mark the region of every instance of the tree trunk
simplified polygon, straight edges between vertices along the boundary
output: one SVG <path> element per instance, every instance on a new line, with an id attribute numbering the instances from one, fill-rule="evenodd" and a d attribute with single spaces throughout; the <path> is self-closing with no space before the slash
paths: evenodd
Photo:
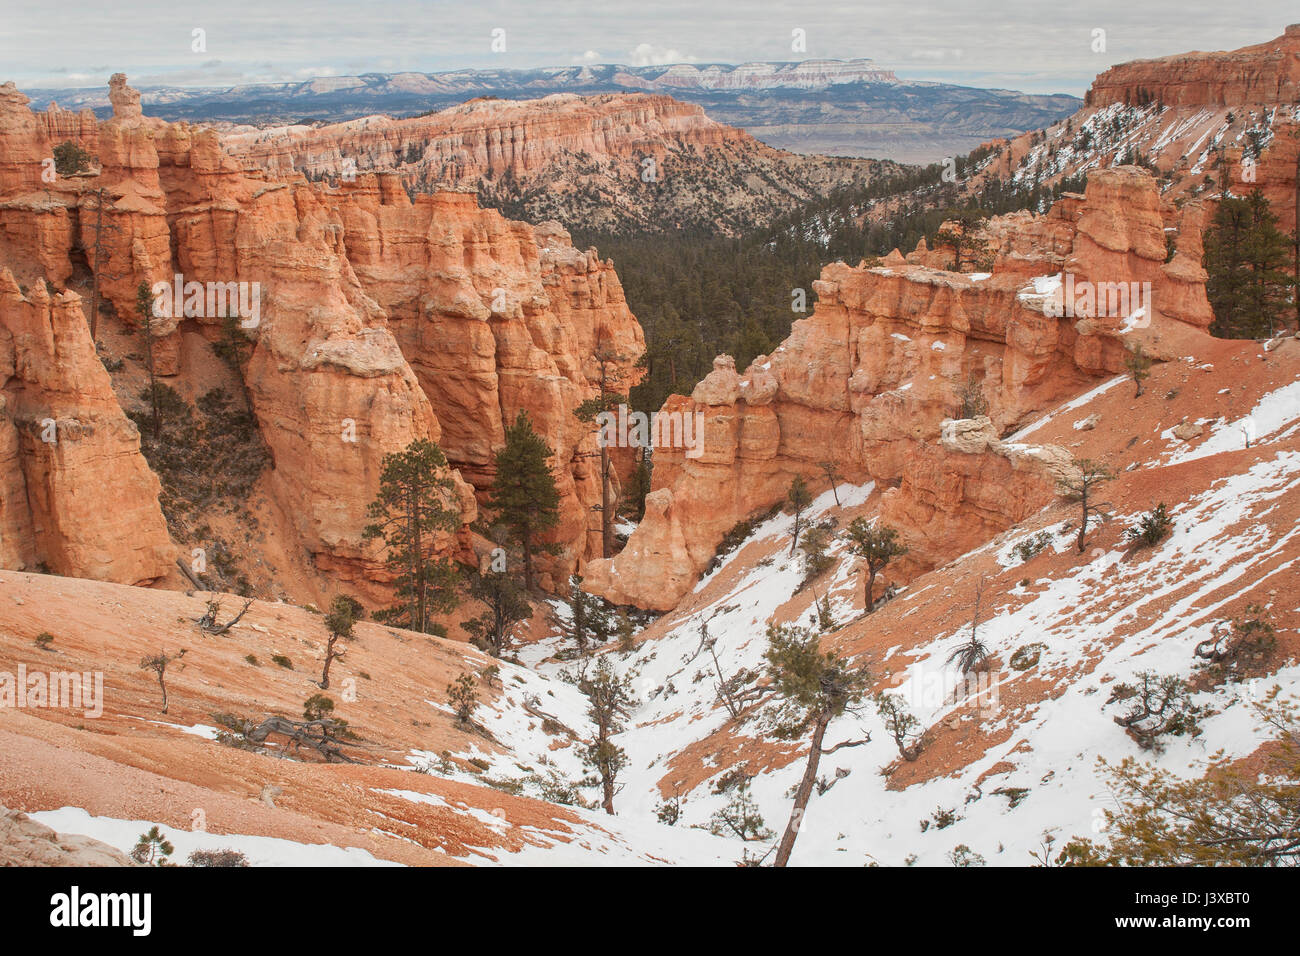
<path id="1" fill-rule="evenodd" d="M 1088 516 L 1089 512 L 1088 508 L 1086 490 L 1081 500 L 1082 508 L 1081 524 L 1077 539 L 1077 545 L 1078 553 L 1083 554 L 1086 548 L 1086 535 L 1088 524 Z"/>
<path id="2" fill-rule="evenodd" d="M 97 192 L 98 197 L 96 223 L 96 237 L 94 247 L 94 260 L 92 276 L 91 314 L 90 327 L 92 345 L 96 342 L 98 318 L 99 288 L 99 272 L 101 267 L 102 247 L 102 212 L 104 193 L 102 186 Z"/>
<path id="3" fill-rule="evenodd" d="M 327 647 L 321 682 L 320 683 L 321 689 L 329 690 L 329 673 L 333 657 L 333 648 L 337 638 L 331 637 L 327 643 Z"/>
<path id="4" fill-rule="evenodd" d="M 610 472 L 610 458 L 608 448 L 602 446 L 601 453 L 602 508 L 602 558 L 608 558 L 612 557 L 613 543 L 613 506 L 611 501 L 609 476 Z"/>
<path id="5" fill-rule="evenodd" d="M 795 795 L 795 800 L 791 815 L 779 845 L 774 863 L 774 867 L 785 867 L 792 853 L 817 776 L 823 741 L 830 717 L 820 717 L 816 723 L 805 771 Z"/>
<path id="6" fill-rule="evenodd" d="M 526 591 L 531 591 L 533 587 L 533 575 L 531 545 L 531 535 L 529 530 L 525 529 L 521 536 L 521 544 L 523 552 L 524 566 L 524 583 Z"/>
<path id="7" fill-rule="evenodd" d="M 614 805 L 615 785 L 615 781 L 607 774 L 602 774 L 603 803 L 603 807 L 606 813 L 610 815 L 615 815 Z"/>
<path id="8" fill-rule="evenodd" d="M 873 603 L 872 598 L 874 587 L 874 583 L 877 573 L 875 568 L 869 564 L 867 581 L 865 587 L 865 612 L 869 614 L 873 612 Z"/>

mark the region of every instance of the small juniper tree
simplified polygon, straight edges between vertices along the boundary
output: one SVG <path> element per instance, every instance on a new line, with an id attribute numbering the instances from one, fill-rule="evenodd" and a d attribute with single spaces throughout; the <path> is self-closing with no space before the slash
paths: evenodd
<path id="1" fill-rule="evenodd" d="M 334 598 L 324 621 L 328 634 L 322 676 L 319 685 L 322 689 L 329 689 L 329 674 L 332 662 L 343 655 L 345 649 L 337 643 L 341 640 L 351 640 L 355 623 L 364 617 L 364 608 L 355 599 L 348 596 L 341 595 Z"/>
<path id="2" fill-rule="evenodd" d="M 774 835 L 767 827 L 758 806 L 751 793 L 751 777 L 746 777 L 732 787 L 730 800 L 723 808 L 712 815 L 710 822 L 710 831 L 717 836 L 734 835 L 747 842 L 770 840 Z"/>
<path id="3" fill-rule="evenodd" d="M 865 518 L 858 517 L 851 522 L 847 530 L 850 552 L 866 561 L 867 576 L 865 584 L 865 600 L 866 614 L 874 611 L 873 593 L 876 576 L 895 558 L 907 554 L 907 548 L 898 539 L 898 533 L 895 529 L 882 525 L 869 523 Z"/>
<path id="4" fill-rule="evenodd" d="M 496 473 L 488 505 L 522 551 L 524 564 L 524 588 L 531 592 L 534 581 L 534 555 L 538 550 L 554 554 L 558 549 L 552 544 L 541 544 L 537 537 L 559 524 L 559 493 L 548 462 L 554 455 L 553 449 L 535 431 L 526 412 L 520 411 L 512 425 L 505 429 L 505 444 L 496 457 Z"/>
<path id="5" fill-rule="evenodd" d="M 881 692 L 874 698 L 878 713 L 885 725 L 886 730 L 894 740 L 900 755 L 905 760 L 911 762 L 917 759 L 922 749 L 924 741 L 923 735 L 919 730 L 920 724 L 918 719 L 908 711 L 906 702 L 901 695 Z"/>
<path id="6" fill-rule="evenodd" d="M 471 643 L 497 657 L 502 655 L 516 624 L 530 619 L 532 608 L 523 589 L 514 575 L 506 571 L 490 571 L 472 575 L 469 580 L 469 589 L 471 596 L 485 605 L 487 609 L 478 617 L 464 622 L 461 626 L 471 637 Z"/>
<path id="7" fill-rule="evenodd" d="M 819 461 L 818 465 L 828 482 L 833 494 L 837 507 L 841 505 L 838 495 L 837 485 L 839 481 L 843 480 L 843 476 L 838 469 L 837 464 L 833 461 Z"/>
<path id="8" fill-rule="evenodd" d="M 810 736 L 809 753 L 803 776 L 796 789 L 791 816 L 777 849 L 774 865 L 781 868 L 787 865 L 816 782 L 820 758 L 842 748 L 858 746 L 868 743 L 871 737 L 844 741 L 828 749 L 823 746 L 828 727 L 837 718 L 847 713 L 856 713 L 865 696 L 871 676 L 864 667 L 855 667 L 833 651 L 821 651 L 817 635 L 807 628 L 769 623 L 767 634 L 769 645 L 765 657 L 770 684 L 780 701 L 771 719 L 771 727 L 776 737 L 787 741 Z"/>
<path id="9" fill-rule="evenodd" d="M 801 586 L 808 584 L 827 570 L 834 564 L 834 560 L 827 552 L 831 539 L 831 530 L 821 525 L 813 525 L 804 532 L 800 548 L 803 553 L 804 569 L 805 574 Z"/>
<path id="10" fill-rule="evenodd" d="M 1126 537 L 1136 547 L 1151 547 L 1159 543 L 1173 531 L 1174 523 L 1164 503 L 1160 503 L 1151 511 L 1141 516 L 1137 525 L 1126 530 Z"/>
<path id="11" fill-rule="evenodd" d="M 1115 685 L 1106 703 L 1118 702 L 1131 702 L 1126 712 L 1113 718 L 1144 749 L 1159 751 L 1162 736 L 1197 736 L 1200 732 L 1198 721 L 1202 710 L 1192 703 L 1189 688 L 1185 681 L 1175 675 L 1162 676 L 1152 671 L 1138 673 L 1136 684 L 1120 683 Z"/>
<path id="12" fill-rule="evenodd" d="M 451 612 L 459 601 L 456 591 L 457 574 L 448 559 L 435 555 L 436 532 L 453 532 L 460 526 L 461 516 L 453 497 L 455 485 L 448 473 L 446 457 L 436 443 L 418 438 L 402 451 L 385 455 L 382 465 L 379 492 L 367 511 L 372 521 L 363 531 L 364 540 L 381 539 L 386 547 L 386 565 L 394 576 L 395 595 L 401 604 L 375 613 L 376 620 L 426 633 L 432 632 L 432 614 Z"/>
<path id="13" fill-rule="evenodd" d="M 1127 352 L 1124 362 L 1135 384 L 1135 399 L 1143 394 L 1143 383 L 1150 375 L 1150 371 L 1153 361 L 1145 352 L 1140 342 Z"/>
<path id="14" fill-rule="evenodd" d="M 469 672 L 464 672 L 447 687 L 448 699 L 454 709 L 457 724 L 463 727 L 470 727 L 473 715 L 478 705 L 478 697 L 475 676 Z"/>
<path id="15" fill-rule="evenodd" d="M 332 718 L 335 704 L 331 698 L 323 694 L 318 693 L 312 695 L 304 701 L 303 718 L 307 721 L 318 721 Z"/>
<path id="16" fill-rule="evenodd" d="M 806 482 L 802 476 L 796 475 L 791 484 L 787 494 L 787 502 L 794 514 L 795 521 L 792 541 L 789 555 L 793 557 L 799 541 L 801 526 L 802 514 L 812 502 L 812 496 Z"/>
<path id="17" fill-rule="evenodd" d="M 52 153 L 55 164 L 55 170 L 61 176 L 70 176 L 88 169 L 91 157 L 79 144 L 71 141 L 65 141 L 53 147 Z"/>
<path id="18" fill-rule="evenodd" d="M 1080 507 L 1080 523 L 1076 541 L 1078 553 L 1083 554 L 1086 548 L 1086 537 L 1090 518 L 1094 516 L 1101 522 L 1109 517 L 1104 509 L 1110 506 L 1105 502 L 1098 502 L 1096 498 L 1100 485 L 1115 478 L 1114 472 L 1103 463 L 1088 459 L 1074 459 L 1072 464 L 1076 474 L 1058 481 L 1059 487 L 1067 499 L 1078 503 Z"/>
<path id="19" fill-rule="evenodd" d="M 628 761 L 625 751 L 612 742 L 612 737 L 623 730 L 634 698 L 629 678 L 616 672 L 607 656 L 601 656 L 593 672 L 579 678 L 578 686 L 588 701 L 588 715 L 595 725 L 596 735 L 584 750 L 584 763 L 593 774 L 592 783 L 599 783 L 602 791 L 602 806 L 608 814 L 614 814 L 614 798 L 618 791 L 618 776 Z"/>
<path id="20" fill-rule="evenodd" d="M 1244 615 L 1229 622 L 1218 622 L 1213 626 L 1211 637 L 1198 643 L 1194 651 L 1195 656 L 1212 664 L 1222 666 L 1229 676 L 1235 676 L 1240 666 L 1249 660 L 1261 661 L 1269 657 L 1276 647 L 1276 632 L 1265 607 L 1256 602 L 1246 606 Z"/>

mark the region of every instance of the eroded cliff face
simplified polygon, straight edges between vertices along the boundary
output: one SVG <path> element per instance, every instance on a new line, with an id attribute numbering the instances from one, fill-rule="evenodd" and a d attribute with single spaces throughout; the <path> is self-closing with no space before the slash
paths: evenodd
<path id="1" fill-rule="evenodd" d="M 238 294 L 247 293 L 258 308 L 234 317 L 252 349 L 242 368 L 246 392 L 274 464 L 266 484 L 314 569 L 377 600 L 374 582 L 384 580 L 379 545 L 361 537 L 384 457 L 421 437 L 444 443 L 453 466 L 462 466 L 472 485 L 453 470 L 463 529 L 440 543 L 445 551 L 471 557 L 468 526 L 477 516 L 475 492 L 489 485 L 504 421 L 525 410 L 557 452 L 553 464 L 563 492 L 563 523 L 554 534 L 562 553 L 547 565 L 544 583 L 561 583 L 597 542 L 599 481 L 590 460 L 595 448 L 573 415 L 578 403 L 595 395 L 597 345 L 613 347 L 629 379 L 644 342 L 611 267 L 593 252 L 576 251 L 561 228 L 509 222 L 464 194 L 430 195 L 413 204 L 393 177 L 364 176 L 334 189 L 299 178 L 276 182 L 244 171 L 211 130 L 144 118 L 137 95 L 119 74 L 110 86 L 115 115 L 97 129 L 99 174 L 42 180 L 42 161 L 51 154 L 49 127 L 26 108 L 26 98 L 11 87 L 0 88 L 0 133 L 10 147 L 0 168 L 0 255 L 25 282 L 89 289 L 88 267 L 99 251 L 103 321 L 138 329 L 137 287 L 174 280 L 230 289 L 226 308 L 173 311 L 154 320 L 158 373 L 180 381 L 204 376 L 201 368 L 186 368 L 181 338 L 192 331 L 221 342 Z M 89 359 L 105 374 L 88 343 Z M 0 438 L 0 456 L 13 442 Z M 65 573 L 83 573 L 70 561 Z"/>
<path id="2" fill-rule="evenodd" d="M 55 573 L 130 584 L 149 584 L 170 573 L 174 552 L 159 504 L 159 482 L 140 455 L 138 430 L 125 416 L 114 395 L 109 376 L 94 351 L 78 295 L 70 291 L 51 296 L 40 282 L 24 293 L 8 269 L 0 270 L 0 567 L 31 570 L 43 565 Z"/>
<path id="3" fill-rule="evenodd" d="M 1300 99 L 1300 23 L 1287 26 L 1282 37 L 1233 51 L 1207 53 L 1197 52 L 1121 64 L 1099 74 L 1084 100 L 1088 106 L 1104 106 L 1114 103 L 1136 103 L 1145 98 L 1159 100 L 1170 106 L 1239 106 L 1255 104 L 1294 103 Z"/>
<path id="4" fill-rule="evenodd" d="M 1153 177 L 1134 166 L 1094 172 L 1083 197 L 1066 197 L 1043 218 L 1019 214 L 992 221 L 986 232 L 996 259 L 992 274 L 956 274 L 921 264 L 931 253 L 922 248 L 909 259 L 895 253 L 877 267 L 828 265 L 817 285 L 818 307 L 771 356 L 760 356 L 742 375 L 725 355 L 688 398 L 672 397 L 663 410 L 703 416 L 703 454 L 693 459 L 677 448 L 656 448 L 653 499 L 625 551 L 610 561 L 591 561 L 584 569 L 588 588 L 613 600 L 656 609 L 671 609 L 694 582 L 728 528 L 783 499 L 795 474 L 824 490 L 817 463 L 831 460 L 851 482 L 876 482 L 882 520 L 898 527 L 911 552 L 896 572 L 903 577 L 953 558 L 1043 506 L 1070 465 L 1066 452 L 1000 441 L 1038 412 L 1123 369 L 1128 347 L 1140 341 L 1151 355 L 1169 359 L 1195 348 L 1211 318 L 1199 264 L 1199 206 L 1186 208 L 1187 234 L 1167 264 L 1164 210 Z M 973 433 L 943 423 L 960 417 L 959 390 L 970 381 L 978 384 L 989 409 Z M 1066 289 L 1099 291 L 1108 304 L 1093 315 L 1074 314 Z M 1111 309 L 1108 289 L 1122 286 L 1126 306 Z"/>
<path id="5" fill-rule="evenodd" d="M 368 172 L 396 172 L 406 188 L 426 192 L 445 187 L 478 190 L 492 205 L 521 210 L 530 221 L 558 220 L 592 230 L 634 226 L 660 230 L 682 225 L 704 225 L 724 232 L 767 221 L 792 203 L 826 194 L 834 187 L 865 182 L 890 163 L 796 155 L 768 147 L 744 131 L 710 119 L 700 107 L 660 95 L 627 93 L 586 96 L 557 94 L 534 100 L 480 99 L 423 116 L 398 120 L 380 115 L 317 127 L 297 126 L 235 131 L 222 138 L 228 151 L 244 163 L 276 176 L 345 182 Z"/>

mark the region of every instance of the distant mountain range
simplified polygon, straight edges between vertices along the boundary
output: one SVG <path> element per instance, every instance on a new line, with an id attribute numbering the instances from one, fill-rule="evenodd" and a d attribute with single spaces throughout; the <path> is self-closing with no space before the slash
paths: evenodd
<path id="1" fill-rule="evenodd" d="M 437 73 L 399 73 L 320 78 L 295 84 L 245 85 L 222 89 L 159 87 L 141 90 L 149 114 L 172 120 L 268 125 L 338 121 L 376 113 L 404 116 L 440 109 L 477 97 L 532 99 L 554 93 L 592 94 L 635 91 L 661 92 L 702 106 L 713 119 L 745 129 L 769 145 L 797 152 L 896 159 L 905 162 L 928 162 L 967 151 L 985 141 L 1047 126 L 1076 110 L 1082 101 L 1067 94 L 1040 95 L 901 79 L 867 59 L 731 64 L 682 64 L 640 67 L 610 64 L 525 70 L 465 70 Z M 105 89 L 29 90 L 37 109 L 55 100 L 64 108 L 88 108 L 105 117 L 110 111 Z"/>

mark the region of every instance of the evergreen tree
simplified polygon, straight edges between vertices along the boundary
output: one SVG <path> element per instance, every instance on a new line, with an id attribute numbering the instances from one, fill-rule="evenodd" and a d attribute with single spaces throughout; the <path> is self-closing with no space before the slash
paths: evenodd
<path id="1" fill-rule="evenodd" d="M 596 350 L 593 357 L 598 367 L 598 395 L 579 404 L 574 413 L 579 420 L 587 424 L 597 423 L 604 414 L 617 414 L 619 407 L 627 403 L 627 395 L 619 389 L 622 384 L 622 363 L 627 359 L 603 343 Z M 613 525 L 617 508 L 614 498 L 611 456 L 606 430 L 602 427 L 598 433 L 601 489 L 602 558 L 612 557 L 614 540 Z"/>
<path id="2" fill-rule="evenodd" d="M 456 572 L 449 559 L 435 555 L 436 532 L 453 532 L 460 526 L 460 513 L 453 498 L 454 483 L 447 472 L 447 461 L 439 446 L 425 439 L 417 439 L 401 452 L 386 454 L 382 464 L 379 492 L 367 511 L 372 523 L 363 531 L 363 540 L 382 539 L 386 547 L 386 565 L 394 575 L 395 595 L 401 602 L 400 606 L 375 613 L 376 620 L 426 633 L 435 633 L 432 614 L 450 612 L 458 604 Z"/>
<path id="3" fill-rule="evenodd" d="M 1289 303 L 1289 290 L 1294 289 L 1295 281 L 1287 272 L 1292 242 L 1277 228 L 1277 218 L 1260 190 L 1256 189 L 1246 198 L 1223 196 L 1204 238 L 1204 266 L 1207 272 L 1207 295 L 1216 317 L 1210 331 L 1217 336 L 1229 338 L 1258 338 L 1274 334 L 1279 323 L 1285 324 Z"/>
<path id="4" fill-rule="evenodd" d="M 792 542 L 789 554 L 792 558 L 795 553 L 799 540 L 803 512 L 811 505 L 813 498 L 808 486 L 802 476 L 796 475 L 791 484 L 787 496 L 787 503 L 794 513 L 795 519 Z"/>
<path id="5" fill-rule="evenodd" d="M 329 689 L 329 673 L 333 660 L 342 656 L 342 648 L 335 647 L 339 640 L 350 640 L 353 635 L 353 629 L 356 622 L 364 617 L 365 611 L 361 604 L 349 596 L 340 595 L 333 600 L 324 621 L 328 635 L 322 677 L 319 686 L 323 689 Z"/>
<path id="6" fill-rule="evenodd" d="M 584 751 L 584 762 L 594 775 L 590 783 L 599 783 L 602 789 L 602 806 L 608 814 L 614 814 L 614 798 L 618 790 L 618 775 L 627 764 L 627 756 L 624 750 L 613 743 L 611 737 L 624 729 L 623 721 L 628 717 L 634 698 L 629 677 L 618 675 L 611 664 L 608 656 L 601 656 L 593 674 L 581 676 L 578 685 L 588 700 L 588 715 L 596 726 L 596 735 Z"/>
<path id="7" fill-rule="evenodd" d="M 161 435 L 161 426 L 159 385 L 156 380 L 155 355 L 154 347 L 156 318 L 154 314 L 154 302 L 148 283 L 142 280 L 138 285 L 136 306 L 140 321 L 140 330 L 145 346 L 146 369 L 149 383 L 148 390 L 151 407 L 151 420 L 153 437 L 156 441 Z"/>
<path id="8" fill-rule="evenodd" d="M 1102 463 L 1089 459 L 1075 459 L 1072 464 L 1076 474 L 1058 482 L 1060 489 L 1069 500 L 1079 503 L 1081 509 L 1080 516 L 1080 525 L 1076 540 L 1078 553 L 1084 553 L 1086 545 L 1086 537 L 1090 517 L 1095 516 L 1101 521 L 1109 517 L 1104 508 L 1108 506 L 1106 502 L 1098 502 L 1096 498 L 1100 485 L 1115 478 L 1114 472 Z"/>
<path id="9" fill-rule="evenodd" d="M 787 865 L 816 781 L 820 758 L 842 748 L 868 743 L 870 737 L 842 742 L 830 748 L 824 748 L 824 738 L 831 722 L 846 713 L 855 713 L 865 697 L 870 675 L 865 668 L 855 667 L 832 651 L 821 652 L 816 634 L 807 628 L 770 624 L 767 633 L 769 646 L 765 656 L 771 687 L 781 701 L 770 722 L 778 739 L 794 740 L 810 734 L 810 747 L 803 777 L 797 787 L 791 816 L 778 847 L 774 865 L 781 868 Z"/>
<path id="10" fill-rule="evenodd" d="M 507 571 L 491 571 L 470 576 L 469 590 L 472 597 L 486 605 L 486 611 L 478 617 L 464 622 L 461 626 L 471 637 L 471 643 L 497 657 L 502 655 L 514 625 L 531 617 L 532 609 L 525 592 L 515 577 Z"/>
<path id="11" fill-rule="evenodd" d="M 866 614 L 874 611 L 873 591 L 877 574 L 894 559 L 907 553 L 907 548 L 899 541 L 896 529 L 868 522 L 865 518 L 858 517 L 851 522 L 847 530 L 850 552 L 865 560 L 867 567 L 867 578 L 865 584 L 865 600 Z"/>
<path id="12" fill-rule="evenodd" d="M 616 631 L 617 625 L 605 601 L 584 591 L 581 586 L 583 578 L 575 573 L 570 579 L 569 617 L 563 626 L 564 633 L 575 642 L 579 650 L 585 653 L 590 641 L 604 643 Z"/>
<path id="13" fill-rule="evenodd" d="M 1146 354 L 1140 341 L 1129 351 L 1125 358 L 1125 366 L 1128 370 L 1135 384 L 1135 399 L 1143 394 L 1143 384 L 1150 374 L 1150 368 L 1153 363 L 1151 357 Z"/>
<path id="14" fill-rule="evenodd" d="M 531 591 L 533 587 L 533 557 L 536 550 L 555 554 L 558 550 L 554 545 L 539 543 L 539 535 L 555 527 L 559 521 L 559 493 L 548 463 L 554 452 L 541 436 L 536 433 L 526 412 L 520 411 L 514 423 L 505 429 L 505 444 L 496 457 L 496 474 L 488 505 L 522 551 L 524 564 L 524 588 Z"/>

